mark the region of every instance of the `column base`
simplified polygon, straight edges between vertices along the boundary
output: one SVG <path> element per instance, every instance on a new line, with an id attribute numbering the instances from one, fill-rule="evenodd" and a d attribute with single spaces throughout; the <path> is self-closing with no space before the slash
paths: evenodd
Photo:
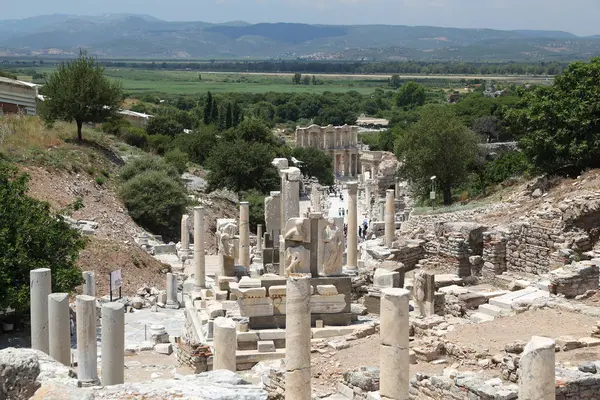
<path id="1" fill-rule="evenodd" d="M 79 380 L 79 383 L 80 381 L 82 387 L 88 387 L 99 386 L 100 384 L 100 379 L 98 378 L 93 378 L 95 379 L 87 380 Z"/>
<path id="2" fill-rule="evenodd" d="M 343 274 L 348 275 L 354 276 L 358 275 L 358 267 L 354 266 L 343 266 L 342 271 Z"/>

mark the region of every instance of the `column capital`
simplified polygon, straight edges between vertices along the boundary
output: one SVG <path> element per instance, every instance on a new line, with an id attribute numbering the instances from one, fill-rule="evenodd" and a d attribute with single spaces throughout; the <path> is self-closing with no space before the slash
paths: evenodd
<path id="1" fill-rule="evenodd" d="M 347 184 L 347 188 L 350 195 L 356 195 L 358 190 L 358 182 L 348 182 Z"/>

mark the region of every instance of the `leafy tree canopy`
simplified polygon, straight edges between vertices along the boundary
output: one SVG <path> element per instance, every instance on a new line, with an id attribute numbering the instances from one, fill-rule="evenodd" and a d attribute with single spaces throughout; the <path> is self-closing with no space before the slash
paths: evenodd
<path id="1" fill-rule="evenodd" d="M 275 152 L 272 146 L 264 143 L 254 142 L 247 142 L 239 139 L 233 142 L 221 141 L 211 152 L 206 164 L 209 170 L 207 178 L 210 189 L 225 188 L 238 192 L 255 189 L 265 194 L 279 186 L 278 170 L 270 163 L 275 157 Z"/>
<path id="2" fill-rule="evenodd" d="M 104 75 L 104 69 L 93 57 L 88 57 L 85 52 L 81 51 L 79 57 L 75 60 L 59 64 L 56 71 L 49 76 L 42 90 L 47 99 L 40 105 L 40 114 L 47 122 L 51 123 L 58 120 L 75 121 L 77 125 L 78 139 L 82 141 L 82 123 L 93 122 L 100 123 L 118 111 L 121 103 L 123 94 L 120 82 L 110 81 Z"/>
<path id="3" fill-rule="evenodd" d="M 316 177 L 321 185 L 330 186 L 334 184 L 333 165 L 333 159 L 321 150 L 314 148 L 305 148 L 297 147 L 292 150 L 292 155 L 303 163 L 298 167 L 304 175 L 310 177 Z"/>
<path id="4" fill-rule="evenodd" d="M 468 167 L 477 153 L 477 146 L 478 138 L 474 132 L 464 126 L 455 114 L 452 106 L 444 105 L 427 105 L 422 108 L 419 122 L 411 126 L 408 130 L 401 133 L 396 144 L 396 154 L 404 162 L 401 172 L 415 187 L 422 194 L 428 193 L 431 187 L 430 177 L 436 176 L 437 185 L 443 189 L 444 203 L 447 205 L 451 203 L 451 191 L 453 187 L 465 181 L 468 176 Z"/>
<path id="5" fill-rule="evenodd" d="M 70 292 L 81 283 L 81 271 L 75 264 L 80 250 L 84 248 L 85 242 L 79 232 L 70 228 L 67 223 L 51 214 L 48 204 L 31 198 L 26 195 L 28 188 L 28 177 L 19 173 L 15 168 L 0 161 L 0 306 L 3 310 L 7 307 L 14 308 L 19 314 L 29 308 L 29 270 L 40 268 L 50 268 L 52 272 L 52 288 L 54 292 Z"/>
<path id="6" fill-rule="evenodd" d="M 562 168 L 571 167 L 579 170 L 589 167 L 600 167 L 600 84 L 600 57 L 595 57 L 588 63 L 579 61 L 573 63 L 560 75 L 556 77 L 551 87 L 539 87 L 534 90 L 525 92 L 519 107 L 510 111 L 508 115 L 513 125 L 521 126 L 525 134 L 520 143 L 523 152 L 537 169 L 547 172 L 552 172 Z"/>
<path id="7" fill-rule="evenodd" d="M 424 86 L 412 81 L 410 81 L 401 86 L 398 92 L 396 99 L 396 103 L 398 107 L 408 108 L 412 108 L 424 105 L 426 98 L 426 94 Z"/>

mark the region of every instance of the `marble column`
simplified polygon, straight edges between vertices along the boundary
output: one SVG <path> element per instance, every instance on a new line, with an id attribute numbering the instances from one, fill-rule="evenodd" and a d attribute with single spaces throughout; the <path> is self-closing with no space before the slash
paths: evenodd
<path id="1" fill-rule="evenodd" d="M 394 240 L 395 235 L 395 215 L 394 190 L 390 189 L 386 191 L 386 199 L 385 222 L 385 246 L 391 248 Z"/>
<path id="2" fill-rule="evenodd" d="M 181 239 L 180 237 L 181 244 L 180 251 L 184 254 L 188 253 L 189 251 L 189 215 L 185 214 L 183 214 L 181 220 Z"/>
<path id="3" fill-rule="evenodd" d="M 349 152 L 346 150 L 344 153 L 343 158 L 344 156 L 344 176 L 347 177 L 350 175 L 350 161 L 349 156 L 350 158 Z"/>
<path id="4" fill-rule="evenodd" d="M 380 198 L 379 201 L 379 206 L 378 221 L 385 221 L 385 213 L 386 203 L 386 199 L 382 198 Z"/>
<path id="5" fill-rule="evenodd" d="M 249 270 L 250 264 L 250 257 L 249 234 L 249 202 L 240 202 L 239 236 L 240 234 L 239 246 L 240 264 Z"/>
<path id="6" fill-rule="evenodd" d="M 312 187 L 311 194 L 311 201 L 312 211 L 315 212 L 321 212 L 321 193 L 320 188 L 317 184 Z"/>
<path id="7" fill-rule="evenodd" d="M 219 317 L 214 320 L 214 347 L 213 370 L 229 370 L 235 372 L 236 370 L 236 359 L 237 337 L 235 322 L 231 319 L 223 317 Z"/>
<path id="8" fill-rule="evenodd" d="M 358 225 L 358 206 L 357 202 L 358 182 L 352 182 L 347 184 L 348 194 L 348 217 L 347 240 L 347 257 L 346 268 L 350 270 L 357 270 L 357 259 L 358 237 L 357 231 Z"/>
<path id="9" fill-rule="evenodd" d="M 171 273 L 167 273 L 167 300 L 166 307 L 172 309 L 179 309 L 179 303 L 177 299 L 177 279 L 175 275 Z"/>
<path id="10" fill-rule="evenodd" d="M 194 289 L 199 290 L 205 287 L 205 255 L 204 222 L 204 207 L 194 207 L 194 281 Z"/>
<path id="11" fill-rule="evenodd" d="M 292 277 L 287 279 L 286 290 L 286 348 L 285 365 L 286 369 L 285 382 L 285 400 L 311 400 L 311 317 L 310 308 L 311 286 L 310 277 Z"/>
<path id="12" fill-rule="evenodd" d="M 409 290 L 394 288 L 386 288 L 381 291 L 380 326 L 380 395 L 382 399 L 405 400 L 409 398 L 409 304 Z"/>
<path id="13" fill-rule="evenodd" d="M 86 295 L 95 297 L 96 295 L 96 290 L 95 279 L 92 271 L 86 271 L 82 273 L 82 275 L 84 280 L 83 289 L 83 294 Z"/>
<path id="14" fill-rule="evenodd" d="M 68 293 L 53 293 L 48 296 L 49 333 L 49 355 L 57 361 L 70 368 L 71 362 L 70 329 L 70 320 L 69 297 Z"/>
<path id="15" fill-rule="evenodd" d="M 261 224 L 257 224 L 257 241 L 256 252 L 260 254 L 262 253 L 263 247 L 263 225 Z"/>
<path id="16" fill-rule="evenodd" d="M 76 297 L 77 346 L 78 378 L 84 386 L 94 385 L 98 383 L 97 362 L 97 355 L 96 304 L 96 298 L 91 296 L 80 295 Z"/>
<path id="17" fill-rule="evenodd" d="M 526 346 L 520 358 L 519 367 L 519 400 L 555 400 L 555 341 L 549 338 L 533 336 Z"/>
<path id="18" fill-rule="evenodd" d="M 286 276 L 285 275 L 285 267 L 286 269 L 285 262 L 285 240 L 283 236 L 284 235 L 279 235 L 278 239 L 279 243 L 279 275 L 282 277 Z"/>
<path id="19" fill-rule="evenodd" d="M 30 271 L 30 307 L 31 329 L 31 348 L 42 351 L 47 354 L 49 354 L 48 307 L 48 297 L 51 293 L 51 270 L 48 268 L 41 268 Z"/>
<path id="20" fill-rule="evenodd" d="M 124 304 L 114 302 L 112 303 L 107 303 L 102 306 L 102 311 L 101 356 L 101 381 L 102 385 L 114 385 L 124 383 L 124 364 L 125 342 L 125 323 Z"/>

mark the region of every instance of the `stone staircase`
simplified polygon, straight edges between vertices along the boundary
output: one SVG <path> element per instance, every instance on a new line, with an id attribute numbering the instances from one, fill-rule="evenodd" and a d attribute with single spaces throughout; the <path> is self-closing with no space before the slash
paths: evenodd
<path id="1" fill-rule="evenodd" d="M 512 305 L 518 303 L 527 303 L 539 298 L 551 296 L 547 291 L 541 290 L 534 287 L 529 287 L 524 289 L 508 293 L 501 296 L 490 298 L 488 303 L 480 305 L 475 313 L 470 314 L 470 319 L 478 323 L 492 321 L 498 316 L 512 312 Z"/>

